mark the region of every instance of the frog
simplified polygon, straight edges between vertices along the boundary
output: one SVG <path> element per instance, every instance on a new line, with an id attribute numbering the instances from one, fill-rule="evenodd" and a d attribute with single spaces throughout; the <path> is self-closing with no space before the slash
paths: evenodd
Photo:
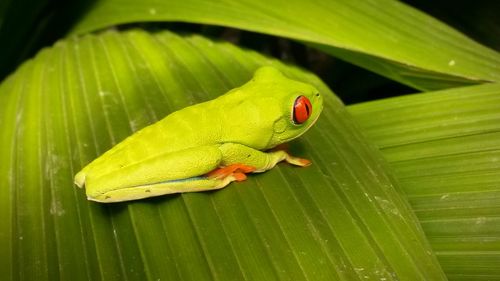
<path id="1" fill-rule="evenodd" d="M 312 161 L 290 155 L 286 150 L 277 147 L 301 136 L 315 124 L 323 109 L 323 98 L 317 88 L 311 84 L 286 77 L 281 71 L 271 66 L 263 66 L 257 69 L 249 81 L 241 86 L 230 90 L 214 99 L 189 106 L 173 112 L 157 122 L 139 130 L 119 143 L 91 162 L 75 175 L 74 181 L 77 186 L 85 189 L 88 200 L 104 203 L 128 201 L 175 193 L 207 191 L 220 189 L 235 181 L 245 181 L 249 173 L 261 173 L 269 170 L 282 161 L 301 167 L 309 166 Z"/>

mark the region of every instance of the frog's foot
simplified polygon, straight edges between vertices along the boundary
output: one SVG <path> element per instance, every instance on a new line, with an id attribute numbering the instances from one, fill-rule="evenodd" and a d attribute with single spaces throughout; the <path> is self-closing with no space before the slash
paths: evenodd
<path id="1" fill-rule="evenodd" d="M 290 155 L 287 155 L 285 159 L 285 161 L 289 163 L 297 166 L 304 167 L 311 165 L 312 162 L 310 160 L 302 158 L 295 157 Z"/>
<path id="2" fill-rule="evenodd" d="M 212 171 L 205 175 L 207 177 L 211 179 L 223 179 L 229 177 L 233 177 L 235 181 L 243 181 L 247 178 L 245 174 L 250 173 L 256 170 L 256 168 L 254 167 L 242 164 L 233 164 L 226 167 L 218 168 Z"/>
<path id="3" fill-rule="evenodd" d="M 262 169 L 264 171 L 272 168 L 279 162 L 283 161 L 283 160 L 290 164 L 302 167 L 305 167 L 311 165 L 312 163 L 310 160 L 293 156 L 288 153 L 288 145 L 286 142 L 285 144 L 281 144 L 271 149 L 268 155 L 270 155 L 271 159 L 270 163 L 266 168 Z"/>

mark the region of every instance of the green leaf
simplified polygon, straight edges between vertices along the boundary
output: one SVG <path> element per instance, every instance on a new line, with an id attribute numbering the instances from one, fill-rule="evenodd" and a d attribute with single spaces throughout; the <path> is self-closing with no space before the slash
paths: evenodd
<path id="1" fill-rule="evenodd" d="M 500 195 L 500 84 L 490 84 L 430 93 L 411 95 L 350 106 L 349 110 L 361 125 L 367 135 L 378 145 L 393 169 L 422 225 L 443 268 L 450 280 L 496 280 L 500 278 Z"/>
<path id="2" fill-rule="evenodd" d="M 0 86 L 0 116 L 3 128 L 0 134 L 0 249 L 0 275 L 12 279 L 43 280 L 87 280 L 91 279 L 120 280 L 359 280 L 445 280 L 444 276 L 408 204 L 398 193 L 377 152 L 367 145 L 340 101 L 313 75 L 225 43 L 216 43 L 198 36 L 180 37 L 168 32 L 150 34 L 139 30 L 123 33 L 111 32 L 58 42 L 53 48 L 44 50 L 33 60 L 26 63 Z M 73 174 L 87 163 L 133 132 L 184 106 L 213 98 L 247 81 L 258 65 L 273 64 L 291 77 L 316 84 L 325 95 L 325 112 L 313 129 L 290 146 L 291 153 L 312 159 L 313 166 L 302 169 L 282 164 L 265 174 L 251 175 L 247 181 L 233 184 L 217 192 L 190 193 L 117 204 L 103 204 L 87 201 L 83 190 L 75 188 L 72 182 Z"/>
<path id="3" fill-rule="evenodd" d="M 362 1 L 353 2 L 348 0 L 324 1 L 312 1 L 290 0 L 285 2 L 276 0 L 210 1 L 191 0 L 169 1 L 101 0 L 96 3 L 75 27 L 74 31 L 79 34 L 113 25 L 141 21 L 176 21 L 220 25 L 290 38 L 306 42 L 340 58 L 419 89 L 438 89 L 476 83 L 500 81 L 500 54 L 477 43 L 437 20 L 398 1 L 388 0 Z"/>

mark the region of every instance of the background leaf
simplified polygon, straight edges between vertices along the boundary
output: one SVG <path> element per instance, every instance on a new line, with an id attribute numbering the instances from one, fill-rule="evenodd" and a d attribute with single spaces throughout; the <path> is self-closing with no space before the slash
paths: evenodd
<path id="1" fill-rule="evenodd" d="M 0 234 L 2 246 L 0 275 L 22 280 L 89 279 L 145 280 L 253 280 L 274 279 L 297 280 L 334 280 L 397 279 L 445 280 L 444 276 L 407 203 L 398 193 L 377 152 L 368 146 L 338 99 L 314 76 L 225 43 L 215 43 L 198 36 L 180 37 L 168 32 L 149 34 L 139 30 L 123 33 L 111 32 L 58 42 L 53 48 L 44 50 L 33 60 L 26 63 L 0 86 L 1 120 L 4 127 L 0 135 L 0 193 Z M 324 94 L 326 109 L 319 123 L 304 136 L 290 145 L 291 153 L 313 159 L 314 165 L 304 170 L 284 165 L 263 174 L 250 176 L 246 182 L 231 185 L 221 191 L 176 195 L 119 204 L 102 204 L 86 201 L 83 191 L 73 187 L 72 177 L 82 166 L 134 131 L 183 106 L 212 98 L 248 80 L 254 70 L 262 64 L 273 64 L 289 76 L 316 84 Z"/>
<path id="2" fill-rule="evenodd" d="M 102 0 L 96 2 L 92 9 L 82 19 L 73 30 L 78 34 L 117 24 L 144 21 L 176 21 L 220 25 L 285 37 L 308 42 L 328 53 L 410 86 L 421 89 L 438 89 L 467 84 L 500 81 L 500 55 L 493 51 L 473 41 L 442 23 L 398 1 L 384 0 L 352 2 L 347 0 L 329 1 L 302 1 L 298 0 L 284 1 L 275 0 L 259 1 L 211 1 L 189 0 L 161 2 L 153 0 L 140 1 L 122 0 Z"/>
<path id="3" fill-rule="evenodd" d="M 445 272 L 450 280 L 496 280 L 500 278 L 500 196 L 499 158 L 500 154 L 500 84 L 491 84 L 430 93 L 411 95 L 350 106 L 349 110 L 360 124 L 364 131 L 380 148 L 396 175 L 422 225 L 427 237 L 436 253 Z"/>

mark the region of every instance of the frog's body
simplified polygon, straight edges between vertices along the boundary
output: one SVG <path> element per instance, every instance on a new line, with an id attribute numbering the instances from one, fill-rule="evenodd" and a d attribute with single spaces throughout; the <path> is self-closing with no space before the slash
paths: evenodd
<path id="1" fill-rule="evenodd" d="M 131 200 L 172 193 L 211 190 L 224 187 L 232 181 L 245 179 L 245 173 L 254 172 L 262 172 L 272 168 L 278 162 L 284 160 L 290 163 L 302 166 L 308 165 L 310 161 L 290 156 L 285 151 L 261 152 L 299 136 L 314 124 L 322 109 L 322 98 L 313 86 L 287 78 L 274 68 L 262 67 L 255 74 L 251 81 L 213 100 L 187 107 L 171 114 L 154 124 L 142 129 L 115 146 L 81 170 L 75 177 L 75 183 L 82 188 L 85 184 L 88 199 L 101 202 L 113 202 Z M 297 100 L 308 104 L 297 104 Z"/>

